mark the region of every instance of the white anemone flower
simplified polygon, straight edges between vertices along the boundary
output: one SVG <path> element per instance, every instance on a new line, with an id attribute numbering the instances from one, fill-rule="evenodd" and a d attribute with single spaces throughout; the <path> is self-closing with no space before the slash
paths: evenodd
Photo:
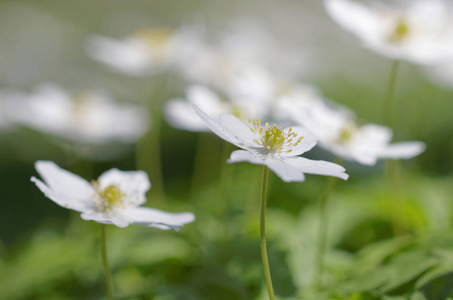
<path id="1" fill-rule="evenodd" d="M 382 55 L 397 60 L 403 60 L 418 64 L 427 65 L 435 63 L 443 59 L 453 51 L 453 30 L 452 11 L 445 0 L 424 0 L 398 1 L 392 6 L 377 2 L 365 3 L 348 0 L 325 0 L 326 8 L 331 17 L 345 29 L 353 33 L 362 40 L 365 46 Z"/>
<path id="2" fill-rule="evenodd" d="M 407 159 L 415 157 L 424 151 L 426 147 L 424 143 L 418 141 L 400 142 L 391 144 L 392 134 L 392 130 L 387 127 L 375 124 L 367 124 L 360 126 L 356 123 L 354 113 L 345 107 L 324 101 L 318 101 L 309 106 L 287 106 L 287 112 L 291 116 L 293 121 L 309 129 L 317 138 L 321 147 L 331 152 L 342 159 L 354 161 L 366 165 L 375 165 L 378 159 Z"/>
<path id="3" fill-rule="evenodd" d="M 271 126 L 267 123 L 261 124 L 260 119 L 253 121 L 249 120 L 249 126 L 231 114 L 225 114 L 220 116 L 219 122 L 215 121 L 195 105 L 194 108 L 200 117 L 213 132 L 226 141 L 231 143 L 244 150 L 237 150 L 232 153 L 228 161 L 229 163 L 242 162 L 249 162 L 253 164 L 265 165 L 274 172 L 285 182 L 301 182 L 305 180 L 304 173 L 338 177 L 345 180 L 349 177 L 342 166 L 328 162 L 311 160 L 298 156 L 311 149 L 316 145 L 316 140 L 312 134 L 307 130 L 301 127 L 293 127 L 282 129 L 276 125 Z"/>
<path id="4" fill-rule="evenodd" d="M 227 101 L 223 99 L 210 89 L 201 85 L 192 85 L 187 90 L 185 99 L 176 98 L 168 100 L 165 104 L 164 109 L 165 116 L 167 120 L 173 127 L 190 131 L 209 131 L 209 129 L 203 121 L 198 116 L 194 110 L 192 105 L 196 105 L 211 116 L 217 117 L 227 113 L 233 114 L 240 118 L 247 116 L 251 116 L 257 118 L 265 114 L 266 107 L 262 105 L 257 105 L 256 101 L 237 99 Z"/>
<path id="5" fill-rule="evenodd" d="M 9 111 L 16 122 L 59 137 L 82 144 L 102 144 L 115 141 L 126 142 L 134 142 L 149 129 L 149 117 L 143 109 L 136 105 L 124 104 L 118 104 L 111 100 L 109 96 L 99 91 L 89 91 L 84 93 L 72 94 L 56 84 L 44 84 L 36 87 L 35 91 L 30 94 L 11 92 L 9 96 Z"/>
<path id="6" fill-rule="evenodd" d="M 83 220 L 92 220 L 104 224 L 113 224 L 119 227 L 126 227 L 131 224 L 153 227 L 166 230 L 171 229 L 177 230 L 184 225 L 195 220 L 194 214 L 190 212 L 178 213 L 170 213 L 151 208 L 139 206 L 146 202 L 145 193 L 150 189 L 151 184 L 146 173 L 142 171 L 121 171 L 117 169 L 112 169 L 105 172 L 95 181 L 90 182 L 68 171 L 61 168 L 52 161 L 37 161 L 34 166 L 45 182 L 34 177 L 30 178 L 46 196 L 60 206 L 80 212 Z"/>
<path id="7" fill-rule="evenodd" d="M 193 53 L 194 45 L 198 43 L 198 38 L 194 29 L 184 28 L 180 30 L 175 30 L 167 28 L 154 28 L 140 30 L 131 35 L 121 39 L 116 39 L 98 35 L 93 35 L 88 38 L 85 47 L 86 52 L 88 56 L 104 64 L 117 71 L 133 76 L 145 76 L 150 75 L 164 71 L 178 63 L 182 60 L 182 56 L 186 56 L 188 52 Z"/>

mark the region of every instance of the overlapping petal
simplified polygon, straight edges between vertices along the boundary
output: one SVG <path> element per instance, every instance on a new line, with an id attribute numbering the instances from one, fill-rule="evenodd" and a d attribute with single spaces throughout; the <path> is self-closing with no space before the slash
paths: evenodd
<path id="1" fill-rule="evenodd" d="M 103 189 L 111 185 L 117 186 L 125 195 L 129 199 L 127 200 L 135 205 L 140 205 L 146 202 L 145 193 L 150 189 L 151 185 L 148 176 L 145 172 L 141 171 L 121 171 L 115 168 L 109 170 L 105 172 L 99 177 L 98 182 L 100 184 L 100 188 Z"/>
<path id="2" fill-rule="evenodd" d="M 231 143 L 241 148 L 245 147 L 246 143 L 245 142 L 241 140 L 229 130 L 215 121 L 200 109 L 196 106 L 195 105 L 193 106 L 196 112 L 203 121 L 208 127 L 210 129 L 220 137 L 226 141 Z"/>
<path id="3" fill-rule="evenodd" d="M 162 229 L 173 229 L 178 231 L 180 227 L 195 220 L 195 216 L 192 212 L 174 213 L 170 213 L 166 212 L 156 209 L 145 207 L 136 207 L 123 212 L 122 215 L 132 223 L 135 224 L 150 227 L 154 227 Z"/>

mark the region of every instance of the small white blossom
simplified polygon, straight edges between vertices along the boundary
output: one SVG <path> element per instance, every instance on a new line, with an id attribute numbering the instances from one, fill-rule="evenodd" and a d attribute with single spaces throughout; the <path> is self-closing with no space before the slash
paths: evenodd
<path id="1" fill-rule="evenodd" d="M 404 60 L 418 64 L 426 65 L 435 63 L 443 59 L 453 51 L 453 26 L 452 11 L 445 0 L 428 0 L 396 1 L 393 6 L 375 2 L 369 3 L 347 0 L 325 0 L 326 8 L 331 17 L 345 29 L 359 37 L 365 46 L 382 55 L 397 60 Z"/>
<path id="2" fill-rule="evenodd" d="M 170 124 L 176 128 L 192 131 L 209 131 L 209 129 L 203 121 L 198 116 L 194 110 L 193 105 L 198 106 L 211 116 L 217 117 L 223 114 L 228 113 L 233 114 L 241 118 L 245 116 L 259 117 L 264 114 L 265 106 L 261 105 L 257 105 L 256 101 L 237 99 L 227 101 L 220 98 L 215 92 L 208 88 L 200 85 L 194 85 L 187 88 L 186 99 L 173 98 L 167 101 L 164 107 L 165 117 Z"/>
<path id="3" fill-rule="evenodd" d="M 68 171 L 61 168 L 51 161 L 37 161 L 34 166 L 45 182 L 34 177 L 30 178 L 46 196 L 60 206 L 80 212 L 83 219 L 105 224 L 113 224 L 119 227 L 126 227 L 130 224 L 134 224 L 163 229 L 173 229 L 177 230 L 184 225 L 195 220 L 195 216 L 191 212 L 177 213 L 170 213 L 151 208 L 139 206 L 146 202 L 145 194 L 151 187 L 147 174 L 142 171 L 121 171 L 117 169 L 112 169 L 103 173 L 96 181 L 89 182 L 82 178 Z"/>
<path id="4" fill-rule="evenodd" d="M 229 163 L 242 162 L 246 161 L 254 164 L 258 164 L 267 166 L 281 178 L 284 182 L 301 182 L 305 180 L 304 173 L 338 177 L 345 180 L 350 176 L 345 173 L 344 168 L 336 164 L 324 161 L 319 161 L 311 160 L 298 156 L 309 150 L 315 146 L 316 140 L 312 134 L 307 130 L 301 127 L 294 127 L 282 129 L 275 125 L 271 126 L 267 123 L 262 125 L 260 119 L 253 121 L 249 120 L 249 125 L 247 125 L 236 117 L 232 115 L 228 114 L 221 115 L 219 122 L 216 122 L 196 106 L 194 108 L 200 117 L 213 132 L 223 139 L 244 150 L 237 150 L 232 153 L 228 161 Z"/>
<path id="5" fill-rule="evenodd" d="M 345 107 L 324 101 L 318 101 L 312 103 L 310 107 L 304 106 L 287 106 L 287 112 L 291 116 L 293 121 L 309 129 L 316 137 L 319 141 L 319 145 L 323 148 L 343 159 L 355 161 L 365 165 L 374 165 L 378 159 L 407 159 L 417 156 L 425 150 L 425 144 L 417 141 L 405 142 L 401 142 L 390 144 L 392 137 L 392 130 L 384 126 L 373 124 L 357 125 L 354 113 Z"/>
<path id="6" fill-rule="evenodd" d="M 71 94 L 60 86 L 52 84 L 44 84 L 37 87 L 33 93 L 29 94 L 17 92 L 11 92 L 9 96 L 9 111 L 16 122 L 59 137 L 84 144 L 102 144 L 113 141 L 130 142 L 135 141 L 149 129 L 149 118 L 145 111 L 138 106 L 134 105 L 118 104 L 112 101 L 108 95 L 97 91 L 92 91 L 76 94 Z"/>
<path id="7" fill-rule="evenodd" d="M 190 53 L 195 53 L 194 48 L 197 48 L 198 40 L 195 30 L 187 28 L 179 30 L 174 30 L 166 28 L 156 28 L 154 29 L 144 29 L 122 39 L 116 39 L 98 35 L 93 35 L 88 38 L 85 48 L 88 56 L 100 62 L 105 64 L 113 69 L 131 76 L 145 76 L 165 71 L 181 62 L 182 59 Z"/>

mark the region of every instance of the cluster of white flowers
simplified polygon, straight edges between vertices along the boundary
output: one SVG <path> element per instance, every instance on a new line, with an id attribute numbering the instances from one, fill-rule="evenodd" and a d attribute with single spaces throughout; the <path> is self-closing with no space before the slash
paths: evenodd
<path id="1" fill-rule="evenodd" d="M 352 110 L 325 98 L 317 87 L 300 80 L 303 73 L 297 58 L 266 32 L 250 24 L 241 23 L 239 32 L 236 27 L 213 42 L 208 39 L 205 28 L 185 25 L 179 29 L 161 28 L 143 29 L 121 39 L 95 34 L 86 39 L 85 50 L 88 56 L 115 71 L 131 76 L 142 77 L 165 73 L 177 74 L 187 85 L 184 96 L 170 98 L 163 106 L 163 112 L 168 123 L 176 128 L 191 131 L 212 131 L 224 140 L 241 149 L 231 152 L 228 163 L 246 162 L 265 166 L 263 174 L 270 169 L 284 182 L 303 182 L 306 174 L 330 176 L 346 180 L 350 177 L 343 166 L 322 160 L 312 160 L 301 156 L 317 145 L 342 159 L 370 166 L 375 165 L 379 159 L 410 159 L 420 154 L 427 148 L 423 142 L 415 141 L 392 143 L 392 128 L 370 123 L 360 125 Z M 324 0 L 326 11 L 340 26 L 356 35 L 367 48 L 395 61 L 406 61 L 428 67 L 434 78 L 453 77 L 453 11 L 445 0 L 425 0 L 401 1 L 395 6 L 374 2 L 367 3 L 350 0 Z M 151 120 L 145 110 L 137 105 L 115 103 L 107 93 L 96 91 L 72 93 L 55 84 L 38 85 L 31 93 L 5 91 L 0 94 L 0 128 L 6 128 L 16 124 L 33 128 L 56 137 L 80 144 L 98 145 L 113 142 L 136 142 L 150 127 Z M 123 227 L 134 224 L 167 230 L 179 228 L 196 220 L 192 212 L 170 213 L 142 206 L 146 201 L 146 193 L 152 186 L 145 171 L 123 171 L 112 169 L 103 173 L 98 179 L 90 182 L 62 168 L 50 161 L 36 161 L 35 167 L 41 178 L 32 177 L 31 181 L 49 198 L 60 206 L 80 212 L 83 219 Z"/>

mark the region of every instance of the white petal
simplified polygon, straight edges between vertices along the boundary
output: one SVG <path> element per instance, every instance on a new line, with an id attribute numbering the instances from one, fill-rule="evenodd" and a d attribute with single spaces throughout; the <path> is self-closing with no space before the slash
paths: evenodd
<path id="1" fill-rule="evenodd" d="M 371 166 L 376 164 L 378 159 L 378 155 L 374 152 L 366 151 L 353 151 L 344 159 L 352 160 L 357 162 L 361 164 Z"/>
<path id="2" fill-rule="evenodd" d="M 345 29 L 354 33 L 365 40 L 375 39 L 380 31 L 383 30 L 383 25 L 379 17 L 374 10 L 359 2 L 347 0 L 327 0 L 325 3 L 326 9 L 330 16 Z"/>
<path id="3" fill-rule="evenodd" d="M 292 132 L 296 133 L 297 135 L 298 136 L 294 137 L 292 143 L 295 144 L 298 138 L 303 137 L 303 138 L 300 143 L 296 146 L 284 147 L 283 151 L 284 152 L 279 155 L 282 156 L 292 156 L 299 155 L 310 150 L 311 149 L 316 145 L 317 141 L 316 137 L 307 129 L 303 127 L 295 126 L 297 127 L 290 127 L 283 130 L 287 133 L 288 133 L 290 128 L 292 128 Z M 289 150 L 287 149 L 291 149 L 292 151 L 288 153 L 284 150 Z"/>
<path id="4" fill-rule="evenodd" d="M 213 115 L 217 114 L 226 113 L 222 108 L 223 104 L 220 98 L 213 91 L 206 87 L 201 85 L 193 85 L 188 88 L 187 93 L 187 97 L 190 103 L 197 106 L 209 115 Z"/>
<path id="5" fill-rule="evenodd" d="M 146 207 L 137 207 L 135 208 L 127 209 L 120 213 L 130 222 L 137 225 L 141 225 L 149 227 L 154 227 L 162 229 L 173 229 L 177 231 L 182 226 L 195 220 L 195 216 L 192 212 L 174 213 L 170 213 L 155 209 Z"/>
<path id="6" fill-rule="evenodd" d="M 44 183 L 38 179 L 32 176 L 31 181 L 35 183 L 38 188 L 43 192 L 45 196 L 53 201 L 57 204 L 63 207 L 81 212 L 89 210 L 94 207 L 94 203 L 89 203 L 86 199 L 77 197 L 79 195 L 70 195 L 54 190 Z"/>
<path id="7" fill-rule="evenodd" d="M 246 142 L 239 139 L 234 133 L 230 132 L 230 130 L 226 128 L 217 122 L 215 121 L 200 109 L 196 106 L 195 105 L 193 106 L 196 112 L 205 123 L 213 132 L 226 141 L 227 141 L 235 145 L 240 148 L 246 148 L 249 143 L 246 143 Z"/>
<path id="8" fill-rule="evenodd" d="M 114 185 L 118 187 L 122 192 L 126 194 L 127 200 L 133 202 L 134 205 L 138 205 L 143 204 L 146 200 L 145 193 L 150 189 L 151 185 L 147 174 L 143 171 L 121 171 L 115 168 L 107 171 L 102 174 L 98 179 L 101 189 L 104 189 L 110 185 Z"/>
<path id="9" fill-rule="evenodd" d="M 398 159 L 409 159 L 414 157 L 422 153 L 426 149 L 426 145 L 422 142 L 412 141 L 414 142 L 401 142 L 392 144 L 388 146 L 379 153 L 379 157 L 383 158 Z"/>
<path id="10" fill-rule="evenodd" d="M 80 204 L 71 204 L 70 201 L 78 201 L 82 202 L 82 205 L 86 205 L 90 204 L 94 191 L 93 187 L 89 182 L 75 174 L 61 168 L 53 162 L 49 161 L 37 161 L 35 164 L 35 168 L 49 188 L 55 192 L 54 195 L 58 195 L 64 198 L 59 201 L 71 207 L 78 207 Z"/>
<path id="11" fill-rule="evenodd" d="M 220 125 L 226 128 L 236 136 L 239 140 L 244 142 L 250 147 L 254 147 L 253 142 L 254 139 L 260 138 L 261 137 L 251 132 L 251 128 L 235 116 L 230 114 L 224 114 L 220 116 Z"/>
<path id="12" fill-rule="evenodd" d="M 209 131 L 209 128 L 205 124 L 195 112 L 191 104 L 182 99 L 171 99 L 165 103 L 164 112 L 167 122 L 171 124 L 173 127 L 185 130 L 194 131 Z"/>
<path id="13" fill-rule="evenodd" d="M 354 138 L 362 139 L 368 148 L 373 147 L 373 145 L 380 145 L 387 144 L 391 141 L 393 134 L 392 130 L 388 127 L 380 125 L 374 124 L 366 124 L 361 126 L 359 130 Z"/>
<path id="14" fill-rule="evenodd" d="M 349 175 L 345 173 L 345 169 L 340 165 L 329 162 L 317 160 L 311 160 L 301 157 L 287 157 L 283 159 L 284 163 L 295 168 L 304 173 L 328 176 L 332 176 L 340 178 L 344 180 L 348 179 Z"/>
<path id="15" fill-rule="evenodd" d="M 285 182 L 303 182 L 305 179 L 304 173 L 289 164 L 287 164 L 283 161 L 270 158 L 266 161 L 266 166 L 267 166 L 279 177 Z"/>
<path id="16" fill-rule="evenodd" d="M 135 39 L 130 39 L 118 40 L 98 35 L 93 35 L 88 38 L 85 47 L 88 56 L 105 64 L 112 68 L 133 76 L 142 76 L 150 74 L 150 68 L 152 61 L 151 56 L 144 45 Z"/>
<path id="17" fill-rule="evenodd" d="M 233 152 L 232 152 L 230 157 L 227 161 L 228 163 L 245 162 L 249 162 L 253 164 L 260 164 L 264 165 L 265 163 L 265 159 L 266 157 L 257 153 L 252 153 L 248 151 L 244 150 L 237 150 Z"/>
<path id="18" fill-rule="evenodd" d="M 118 227 L 123 228 L 128 226 L 131 222 L 126 219 L 123 215 L 124 214 L 116 213 L 108 213 L 104 212 L 88 211 L 90 212 L 85 212 L 81 214 L 81 218 L 88 221 L 88 220 L 92 220 L 102 224 L 112 224 Z"/>

